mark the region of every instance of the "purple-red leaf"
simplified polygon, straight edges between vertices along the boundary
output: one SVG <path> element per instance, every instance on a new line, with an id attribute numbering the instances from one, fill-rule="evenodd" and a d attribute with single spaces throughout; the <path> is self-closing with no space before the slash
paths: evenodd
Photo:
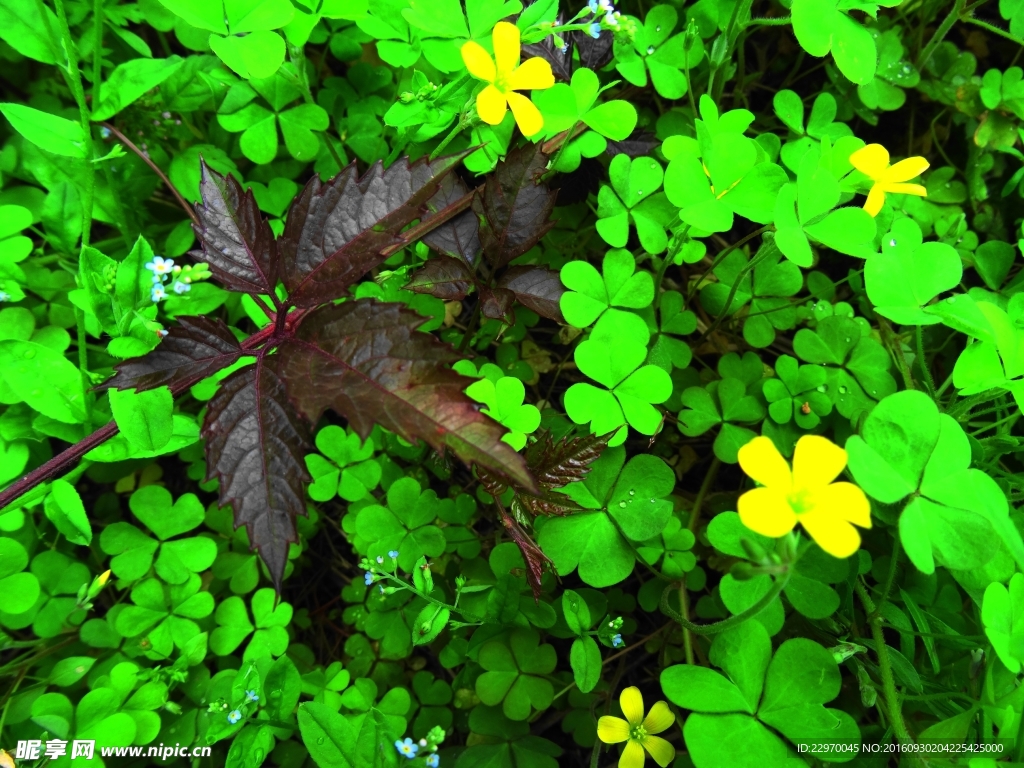
<path id="1" fill-rule="evenodd" d="M 473 200 L 473 210 L 483 219 L 480 234 L 485 256 L 495 268 L 503 266 L 532 248 L 555 224 L 549 220 L 555 204 L 556 193 L 538 180 L 545 173 L 548 158 L 541 150 L 541 145 L 530 145 L 511 151 L 487 179 L 485 185 Z"/>
<path id="2" fill-rule="evenodd" d="M 571 36 L 565 36 L 564 40 L 565 44 L 564 48 L 556 46 L 553 35 L 548 35 L 540 42 L 522 46 L 524 59 L 529 56 L 540 57 L 547 61 L 551 66 L 553 74 L 568 83 L 571 79 L 573 54 L 572 41 Z M 564 23 L 560 14 L 556 21 L 556 26 L 560 26 Z"/>
<path id="3" fill-rule="evenodd" d="M 422 239 L 428 246 L 444 254 L 460 259 L 468 264 L 475 264 L 482 250 L 479 232 L 480 227 L 477 215 L 472 210 L 466 210 L 430 231 Z M 465 183 L 455 174 L 448 174 L 443 178 L 436 194 L 425 204 L 430 214 L 425 220 L 429 222 L 434 216 L 443 215 L 446 208 L 469 194 L 469 190 Z"/>
<path id="4" fill-rule="evenodd" d="M 608 140 L 606 154 L 611 157 L 620 154 L 625 154 L 629 157 L 634 158 L 649 155 L 659 144 L 656 135 L 651 132 L 637 129 L 626 139 L 620 141 Z"/>
<path id="5" fill-rule="evenodd" d="M 228 327 L 221 320 L 198 316 L 180 316 L 177 323 L 154 350 L 141 357 L 127 360 L 117 365 L 115 375 L 96 388 L 100 390 L 109 388 L 147 390 L 165 385 L 176 388 L 181 388 L 201 380 L 234 363 L 243 354 L 243 350 Z"/>
<path id="6" fill-rule="evenodd" d="M 508 514 L 499 502 L 498 507 L 502 524 L 518 547 L 523 557 L 527 570 L 526 575 L 536 602 L 539 598 L 541 591 L 541 582 L 544 568 L 552 562 L 541 550 L 519 523 Z"/>
<path id="7" fill-rule="evenodd" d="M 213 275 L 222 285 L 230 290 L 247 293 L 271 294 L 277 282 L 278 258 L 277 245 L 268 224 L 262 217 L 251 190 L 244 191 L 233 176 L 219 174 L 202 162 L 200 189 L 202 201 L 195 209 L 202 226 L 192 225 L 204 250 L 191 254 L 208 264 Z"/>
<path id="8" fill-rule="evenodd" d="M 510 311 L 516 295 L 511 291 L 501 288 L 482 288 L 480 292 L 481 310 L 484 316 L 493 319 L 504 319 Z"/>
<path id="9" fill-rule="evenodd" d="M 319 308 L 300 325 L 294 338 L 282 343 L 275 358 L 291 399 L 307 420 L 314 424 L 328 407 L 346 418 L 359 435 L 366 438 L 375 422 L 408 440 L 423 439 L 440 453 L 449 448 L 466 463 L 477 464 L 520 485 L 537 490 L 522 457 L 502 440 L 506 428 L 480 412 L 480 406 L 462 392 L 470 381 L 449 370 L 449 364 L 460 358 L 453 348 L 430 335 L 415 330 L 426 319 L 398 304 L 359 300 Z"/>
<path id="10" fill-rule="evenodd" d="M 442 180 L 468 152 L 464 152 L 427 162 L 424 158 L 409 165 L 407 158 L 398 161 L 386 170 L 379 161 L 360 178 L 355 163 L 350 164 L 328 183 L 323 185 L 315 175 L 292 204 L 280 245 L 284 267 L 283 277 L 291 302 L 297 307 L 312 307 L 343 295 L 346 289 L 388 256 L 381 251 L 403 243 L 399 232 L 426 212 L 425 204 L 437 191 Z"/>
<path id="11" fill-rule="evenodd" d="M 405 289 L 418 293 L 429 294 L 444 300 L 461 300 L 466 297 L 468 290 L 474 279 L 471 269 L 461 260 L 445 255 L 430 258 L 423 267 L 415 272 Z"/>
<path id="12" fill-rule="evenodd" d="M 590 470 L 590 465 L 600 457 L 612 434 L 564 438 L 554 442 L 550 432 L 545 431 L 526 449 L 526 458 L 532 474 L 540 485 L 547 489 L 560 488 L 570 483 L 582 480 Z"/>
<path id="13" fill-rule="evenodd" d="M 587 31 L 577 30 L 569 33 L 580 55 L 580 66 L 592 69 L 597 71 L 610 61 L 613 55 L 613 47 L 615 36 L 612 30 L 601 30 L 598 38 L 593 38 Z"/>
<path id="14" fill-rule="evenodd" d="M 515 266 L 505 272 L 498 284 L 498 289 L 505 289 L 512 292 L 518 302 L 542 316 L 560 322 L 564 322 L 560 307 L 560 298 L 565 289 L 557 272 L 544 267 L 534 266 Z"/>
<path id="15" fill-rule="evenodd" d="M 252 545 L 262 556 L 279 590 L 286 566 L 289 543 L 297 541 L 295 516 L 306 514 L 306 483 L 310 480 L 303 457 L 313 450 L 306 425 L 298 418 L 288 400 L 283 383 L 275 371 L 277 360 L 270 356 L 235 372 L 225 379 L 210 402 L 202 433 L 206 440 L 207 480 L 215 477 L 220 481 L 219 504 L 233 506 L 235 526 L 245 525 Z"/>

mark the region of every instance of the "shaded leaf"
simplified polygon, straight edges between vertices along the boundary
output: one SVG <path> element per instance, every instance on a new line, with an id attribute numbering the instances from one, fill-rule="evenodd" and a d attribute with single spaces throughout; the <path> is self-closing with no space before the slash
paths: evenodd
<path id="1" fill-rule="evenodd" d="M 115 375 L 96 388 L 100 390 L 109 388 L 122 389 L 134 388 L 139 392 L 166 385 L 177 389 L 208 377 L 237 361 L 244 352 L 230 329 L 221 320 L 200 316 L 180 316 L 177 323 L 155 349 L 142 357 L 127 360 L 117 365 Z"/>
<path id="2" fill-rule="evenodd" d="M 600 69 L 611 60 L 613 55 L 614 33 L 607 29 L 601 31 L 599 37 L 595 39 L 586 31 L 580 30 L 572 31 L 570 35 L 580 55 L 580 65 L 596 71 Z"/>
<path id="3" fill-rule="evenodd" d="M 336 298 L 364 274 L 387 258 L 381 251 L 404 242 L 398 235 L 404 227 L 424 214 L 426 202 L 437 192 L 441 181 L 465 157 L 465 152 L 440 158 L 429 164 L 424 158 L 411 164 L 406 157 L 385 170 L 379 161 L 360 178 L 353 162 L 325 185 L 315 175 L 292 204 L 280 245 L 285 267 L 283 278 L 293 303 L 299 307 L 310 307 Z"/>
<path id="4" fill-rule="evenodd" d="M 565 322 L 560 307 L 560 299 L 565 290 L 558 273 L 548 268 L 535 266 L 516 266 L 507 270 L 498 283 L 498 288 L 504 288 L 514 293 L 517 301 L 541 316 L 561 322 Z"/>
<path id="5" fill-rule="evenodd" d="M 590 470 L 590 465 L 600 457 L 613 433 L 602 435 L 591 434 L 580 437 L 564 437 L 555 443 L 550 432 L 544 431 L 526 451 L 526 460 L 532 474 L 540 485 L 549 489 L 560 488 L 570 483 L 582 480 Z"/>
<path id="6" fill-rule="evenodd" d="M 501 288 L 482 288 L 480 291 L 480 299 L 482 303 L 482 312 L 484 316 L 493 319 L 503 319 L 508 315 L 515 299 L 515 295 L 512 291 Z"/>
<path id="7" fill-rule="evenodd" d="M 560 47 L 556 46 L 552 35 L 548 35 L 540 42 L 522 46 L 523 58 L 524 62 L 528 57 L 539 57 L 547 61 L 551 66 L 552 71 L 555 76 L 566 82 L 571 81 L 573 52 L 572 34 L 565 36 L 565 42 L 567 46 L 564 50 Z M 561 26 L 562 22 L 560 18 L 556 23 Z"/>
<path id="8" fill-rule="evenodd" d="M 606 152 L 609 158 L 619 154 L 624 154 L 631 158 L 650 155 L 660 144 L 654 133 L 637 129 L 629 137 L 620 141 L 608 140 Z"/>
<path id="9" fill-rule="evenodd" d="M 219 503 L 233 506 L 236 527 L 245 524 L 252 546 L 260 552 L 279 590 L 286 564 L 289 543 L 297 541 L 294 517 L 305 514 L 306 483 L 310 480 L 303 457 L 313 450 L 306 426 L 298 419 L 287 397 L 284 384 L 275 369 L 281 367 L 275 356 L 235 372 L 225 379 L 210 402 L 201 433 L 206 440 L 207 480 L 216 477 L 220 482 Z"/>
<path id="10" fill-rule="evenodd" d="M 267 222 L 263 219 L 251 190 L 244 191 L 232 175 L 221 175 L 201 160 L 200 201 L 195 210 L 202 225 L 193 227 L 202 246 L 202 252 L 192 252 L 197 261 L 206 261 L 215 278 L 225 287 L 231 290 L 246 293 L 271 294 L 277 282 L 278 261 L 278 248 Z"/>
<path id="11" fill-rule="evenodd" d="M 468 264 L 474 264 L 482 250 L 479 232 L 480 226 L 478 216 L 471 210 L 466 210 L 426 234 L 422 239 L 428 246 L 444 254 L 461 259 Z M 441 215 L 448 206 L 456 203 L 471 192 L 465 184 L 456 174 L 448 174 L 442 178 L 439 189 L 426 203 L 427 210 L 433 215 Z M 429 221 L 431 217 L 427 217 L 424 221 Z"/>
<path id="12" fill-rule="evenodd" d="M 470 269 L 462 260 L 445 255 L 441 255 L 427 261 L 423 267 L 416 271 L 404 288 L 417 293 L 429 294 L 444 300 L 459 300 L 464 299 L 474 278 Z"/>
<path id="13" fill-rule="evenodd" d="M 447 447 L 467 463 L 474 463 L 530 488 L 536 488 L 521 456 L 502 440 L 506 429 L 480 411 L 480 406 L 462 392 L 469 381 L 450 370 L 449 365 L 459 358 L 454 349 L 433 337 L 415 330 L 426 319 L 398 304 L 359 300 L 321 308 L 307 318 L 298 329 L 295 338 L 282 344 L 276 357 L 291 398 L 301 413 L 314 424 L 328 407 L 347 418 L 351 426 L 364 440 L 376 423 L 410 440 L 422 439 L 442 453 Z"/>
<path id="14" fill-rule="evenodd" d="M 550 560 L 516 520 L 509 516 L 501 504 L 499 502 L 498 507 L 502 524 L 521 552 L 527 569 L 526 575 L 536 602 L 539 598 L 541 590 L 541 581 L 545 567 L 552 564 Z"/>
<path id="15" fill-rule="evenodd" d="M 546 170 L 547 156 L 542 153 L 540 145 L 514 149 L 487 179 L 482 189 L 473 200 L 473 209 L 482 219 L 480 235 L 485 257 L 497 268 L 505 265 L 534 246 L 555 224 L 549 219 L 555 204 L 556 193 L 537 181 Z"/>

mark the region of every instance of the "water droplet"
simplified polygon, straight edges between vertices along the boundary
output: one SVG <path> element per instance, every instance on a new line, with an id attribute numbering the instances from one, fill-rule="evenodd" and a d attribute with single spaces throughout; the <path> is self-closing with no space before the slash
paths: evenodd
<path id="1" fill-rule="evenodd" d="M 849 337 L 846 337 L 845 342 L 847 343 L 849 343 L 853 340 Z"/>
<path id="2" fill-rule="evenodd" d="M 654 53 L 655 49 L 653 46 L 648 46 L 647 50 L 647 54 L 650 55 Z"/>
<path id="3" fill-rule="evenodd" d="M 629 491 L 629 495 L 631 496 L 635 495 L 635 490 L 631 489 Z"/>
<path id="4" fill-rule="evenodd" d="M 839 388 L 839 392 L 842 396 L 843 395 L 847 394 L 848 389 L 844 386 L 840 386 Z"/>
<path id="5" fill-rule="evenodd" d="M 877 390 L 872 389 L 874 390 L 872 390 L 872 395 L 876 395 L 877 394 Z"/>
<path id="6" fill-rule="evenodd" d="M 889 244 L 890 247 L 894 247 L 897 245 L 897 241 L 893 238 L 894 239 L 890 239 Z"/>
<path id="7" fill-rule="evenodd" d="M 827 385 L 819 385 L 816 389 L 818 390 L 816 391 L 823 393 L 827 391 Z"/>
<path id="8" fill-rule="evenodd" d="M 23 357 L 26 359 L 30 359 L 34 358 L 36 354 L 35 351 L 30 349 L 31 350 L 27 350 L 23 353 Z"/>
<path id="9" fill-rule="evenodd" d="M 955 303 L 956 299 L 955 295 L 954 297 L 950 297 L 947 299 L 947 303 L 951 304 Z"/>
<path id="10" fill-rule="evenodd" d="M 639 196 L 643 195 L 643 191 L 641 190 L 637 190 L 637 195 Z"/>
<path id="11" fill-rule="evenodd" d="M 656 499 L 655 498 L 651 498 L 650 501 L 651 503 L 655 503 L 656 501 Z"/>
<path id="12" fill-rule="evenodd" d="M 910 74 L 912 70 L 911 71 L 911 66 L 908 64 L 904 64 L 903 67 L 903 73 L 906 74 Z"/>
<path id="13" fill-rule="evenodd" d="M 660 32 L 661 31 L 661 27 L 662 26 L 658 25 L 656 27 L 656 32 Z"/>
<path id="14" fill-rule="evenodd" d="M 316 742 L 318 745 L 322 745 L 325 741 L 325 738 L 323 737 L 318 737 Z"/>
<path id="15" fill-rule="evenodd" d="M 624 508 L 626 507 L 626 503 L 624 500 L 619 502 L 619 506 L 620 508 Z"/>

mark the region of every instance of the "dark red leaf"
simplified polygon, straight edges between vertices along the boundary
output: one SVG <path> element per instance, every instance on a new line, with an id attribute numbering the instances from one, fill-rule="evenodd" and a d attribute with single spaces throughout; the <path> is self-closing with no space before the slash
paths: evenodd
<path id="1" fill-rule="evenodd" d="M 204 250 L 191 253 L 196 259 L 207 262 L 213 275 L 225 288 L 246 293 L 271 294 L 277 282 L 278 260 L 277 246 L 268 224 L 262 217 L 251 190 L 244 191 L 232 175 L 221 175 L 202 162 L 200 188 L 202 202 L 195 207 L 201 226 L 192 225 Z"/>
<path id="2" fill-rule="evenodd" d="M 534 496 L 521 492 L 515 495 L 512 502 L 513 510 L 516 511 L 517 506 L 531 516 L 565 516 L 580 511 L 581 507 L 564 494 L 554 493 L 546 493 L 541 496 Z"/>
<path id="3" fill-rule="evenodd" d="M 651 132 L 637 129 L 626 139 L 620 141 L 608 140 L 606 154 L 611 157 L 620 154 L 625 154 L 629 157 L 634 158 L 649 155 L 659 144 L 656 135 Z"/>
<path id="4" fill-rule="evenodd" d="M 244 353 L 234 335 L 222 321 L 201 316 L 180 316 L 177 323 L 154 350 L 141 357 L 127 360 L 117 365 L 115 375 L 96 388 L 100 390 L 109 388 L 147 390 L 161 386 L 182 387 L 199 381 L 234 363 Z"/>
<path id="5" fill-rule="evenodd" d="M 314 424 L 328 407 L 345 417 L 356 432 L 365 438 L 376 423 L 410 440 L 422 439 L 442 453 L 447 447 L 468 464 L 476 464 L 535 491 L 536 487 L 521 456 L 502 440 L 506 428 L 480 412 L 480 406 L 462 392 L 470 381 L 453 372 L 448 365 L 460 358 L 453 348 L 430 335 L 415 330 L 426 319 L 398 304 L 361 300 L 318 308 L 299 326 L 295 338 L 284 341 L 275 357 L 293 403 L 306 418 Z"/>
<path id="6" fill-rule="evenodd" d="M 538 181 L 545 171 L 548 159 L 538 143 L 513 150 L 488 178 L 483 188 L 473 200 L 473 209 L 482 219 L 480 234 L 485 256 L 495 268 L 504 266 L 534 246 L 555 224 L 549 220 L 555 204 L 556 193 Z"/>
<path id="7" fill-rule="evenodd" d="M 273 355 L 253 365 L 240 369 L 225 379 L 210 402 L 201 433 L 206 440 L 207 480 L 215 477 L 220 481 L 219 504 L 233 506 L 236 528 L 245 524 L 253 548 L 258 550 L 279 590 L 286 564 L 289 543 L 297 541 L 294 517 L 306 514 L 306 483 L 310 481 L 303 458 L 313 450 L 307 428 L 296 415 L 287 397 L 283 383 L 274 369 L 277 362 Z"/>
<path id="8" fill-rule="evenodd" d="M 291 300 L 297 307 L 311 307 L 341 296 L 348 287 L 388 257 L 381 251 L 403 243 L 398 233 L 414 220 L 424 215 L 426 202 L 436 193 L 442 179 L 464 158 L 468 151 L 429 162 L 425 158 L 410 164 L 407 158 L 398 161 L 385 171 L 379 161 L 360 178 L 354 162 L 325 185 L 315 175 L 292 204 L 280 245 L 284 268 L 284 279 Z"/>
<path id="9" fill-rule="evenodd" d="M 543 552 L 516 520 L 509 516 L 502 505 L 497 503 L 502 524 L 518 547 L 523 557 L 527 570 L 526 576 L 536 602 L 539 598 L 541 591 L 541 584 L 544 568 L 552 562 Z"/>
<path id="10" fill-rule="evenodd" d="M 590 465 L 599 458 L 612 435 L 591 435 L 553 440 L 550 432 L 544 431 L 526 450 L 526 459 L 532 474 L 540 485 L 547 489 L 560 488 L 570 483 L 582 480 L 590 470 Z"/>
<path id="11" fill-rule="evenodd" d="M 482 288 L 480 292 L 481 310 L 484 316 L 493 319 L 504 319 L 510 311 L 516 295 L 511 291 L 501 288 Z"/>
<path id="12" fill-rule="evenodd" d="M 573 48 L 571 36 L 564 35 L 565 48 L 556 46 L 554 42 L 554 36 L 548 35 L 540 42 L 522 46 L 523 58 L 532 57 L 540 57 L 548 61 L 554 74 L 565 82 L 570 82 L 572 73 Z M 564 23 L 560 14 L 555 23 L 557 27 Z"/>
<path id="13" fill-rule="evenodd" d="M 468 264 L 475 264 L 482 250 L 479 232 L 479 219 L 473 211 L 467 210 L 429 232 L 422 239 L 428 246 L 444 254 L 460 259 Z M 431 215 L 426 217 L 424 221 L 429 221 L 432 215 L 436 215 L 469 193 L 468 186 L 454 173 L 443 176 L 439 189 L 426 205 Z"/>
<path id="14" fill-rule="evenodd" d="M 429 294 L 444 300 L 461 300 L 466 296 L 470 286 L 473 282 L 473 274 L 469 267 L 459 259 L 444 255 L 440 255 L 429 259 L 424 266 L 415 272 L 405 289 L 418 293 Z"/>
<path id="15" fill-rule="evenodd" d="M 593 38 L 587 31 L 577 30 L 570 33 L 580 56 L 580 65 L 597 71 L 610 61 L 613 55 L 614 33 L 610 30 L 602 30 L 597 39 Z"/>
<path id="16" fill-rule="evenodd" d="M 517 266 L 507 269 L 498 284 L 498 288 L 503 288 L 513 292 L 517 301 L 542 316 L 560 322 L 564 322 L 560 307 L 560 298 L 565 289 L 557 272 L 544 267 L 534 266 Z"/>

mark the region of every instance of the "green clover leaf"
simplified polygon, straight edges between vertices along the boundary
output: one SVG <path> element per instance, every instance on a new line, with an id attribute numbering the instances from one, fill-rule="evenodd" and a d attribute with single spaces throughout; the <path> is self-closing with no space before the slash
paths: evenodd
<path id="1" fill-rule="evenodd" d="M 969 469 L 972 448 L 962 428 L 951 416 L 940 414 L 933 400 L 921 391 L 908 390 L 885 397 L 868 416 L 859 435 L 852 436 L 846 443 L 851 474 L 868 495 L 885 504 L 894 504 L 910 497 L 898 516 L 900 539 L 911 562 L 923 573 L 933 573 L 937 564 L 961 571 L 981 567 L 999 552 L 991 543 L 997 535 L 1019 563 L 1024 563 L 1024 546 L 1019 533 L 1011 522 L 1005 494 L 991 477 L 979 469 Z"/>
<path id="2" fill-rule="evenodd" d="M 648 71 L 652 83 L 657 93 L 667 99 L 679 99 L 685 95 L 689 87 L 683 69 L 696 67 L 704 57 L 704 48 L 700 38 L 687 38 L 685 32 L 672 35 L 678 23 L 678 11 L 670 5 L 656 5 L 647 12 L 642 24 L 638 26 L 631 45 L 616 43 L 616 69 L 629 82 L 638 87 L 646 87 Z"/>
<path id="3" fill-rule="evenodd" d="M 832 402 L 821 388 L 825 386 L 827 375 L 822 366 L 800 365 L 796 359 L 785 354 L 777 359 L 775 368 L 778 378 L 770 378 L 763 381 L 763 392 L 769 404 L 768 411 L 772 419 L 780 424 L 786 424 L 793 420 L 802 429 L 814 429 L 820 422 L 821 418 L 832 412 Z"/>
<path id="4" fill-rule="evenodd" d="M 372 557 L 396 549 L 399 553 L 398 564 L 403 571 L 411 572 L 417 560 L 422 556 L 435 557 L 444 552 L 446 542 L 443 533 L 433 522 L 442 514 L 442 507 L 455 504 L 451 499 L 439 500 L 435 491 L 429 489 L 423 492 L 417 480 L 411 477 L 404 477 L 392 483 L 387 493 L 387 507 L 377 504 L 364 507 L 359 511 L 356 520 L 356 531 L 365 544 L 365 552 Z"/>
<path id="5" fill-rule="evenodd" d="M 647 309 L 640 312 L 646 321 L 649 329 L 655 339 L 648 357 L 648 362 L 658 365 L 670 373 L 673 367 L 682 369 L 687 367 L 692 360 L 692 352 L 688 344 L 676 336 L 686 336 L 693 333 L 697 326 L 697 318 L 693 312 L 685 308 L 685 299 L 679 291 L 670 290 L 661 293 L 658 310 L 660 326 L 656 320 L 653 310 Z"/>
<path id="6" fill-rule="evenodd" d="M 34 606 L 40 593 L 39 577 L 25 569 L 29 562 L 28 553 L 22 545 L 12 538 L 0 537 L 0 594 L 4 594 L 4 612 L 14 614 L 19 614 L 29 610 Z"/>
<path id="7" fill-rule="evenodd" d="M 718 381 L 712 381 L 704 387 L 689 387 L 681 394 L 681 402 L 684 408 L 679 414 L 678 428 L 685 435 L 691 437 L 700 436 L 716 425 L 722 425 L 713 445 L 713 451 L 721 461 L 732 464 L 737 463 L 738 450 L 757 435 L 743 424 L 757 424 L 765 417 L 765 407 L 756 396 L 748 393 L 748 387 L 739 379 L 729 377 Z M 752 386 L 750 390 L 759 391 L 759 387 Z"/>
<path id="8" fill-rule="evenodd" d="M 170 655 L 174 647 L 181 649 L 194 637 L 200 633 L 200 626 L 193 620 L 207 618 L 214 610 L 214 598 L 208 591 L 200 591 L 202 580 L 197 574 L 191 574 L 182 585 L 165 585 L 155 578 L 146 579 L 132 588 L 131 597 L 134 604 L 126 607 L 117 616 L 114 625 L 117 632 L 127 638 L 139 638 L 137 647 L 143 648 L 146 657 L 164 659 Z"/>
<path id="9" fill-rule="evenodd" d="M 662 534 L 672 514 L 672 503 L 665 498 L 674 488 L 674 475 L 665 462 L 655 456 L 638 455 L 625 464 L 625 450 L 621 447 L 606 449 L 583 481 L 570 484 L 563 491 L 586 511 L 563 517 L 548 518 L 539 529 L 538 542 L 546 555 L 551 558 L 559 575 L 563 576 L 578 568 L 581 580 L 593 587 L 604 587 L 622 582 L 632 571 L 636 556 L 623 535 L 637 542 L 646 542 Z"/>
<path id="10" fill-rule="evenodd" d="M 631 159 L 624 153 L 614 157 L 609 167 L 611 186 L 602 185 L 598 195 L 598 219 L 596 223 L 597 231 L 606 242 L 616 248 L 622 248 L 627 244 L 630 220 L 635 226 L 640 243 L 647 252 L 654 254 L 662 253 L 668 247 L 668 236 L 666 230 L 675 217 L 675 210 L 661 189 L 664 172 L 659 162 L 649 157 L 639 157 Z"/>
<path id="11" fill-rule="evenodd" d="M 906 55 L 906 51 L 901 41 L 901 29 L 898 27 L 885 30 L 875 38 L 878 55 L 878 59 L 874 78 L 868 82 L 857 86 L 857 93 L 864 105 L 873 110 L 895 111 L 906 103 L 906 94 L 903 89 L 916 87 L 920 82 L 920 74 Z"/>
<path id="12" fill-rule="evenodd" d="M 896 391 L 896 382 L 890 373 L 891 359 L 883 347 L 870 336 L 870 325 L 838 314 L 820 319 L 815 330 L 801 329 L 795 335 L 793 345 L 796 356 L 809 363 L 825 366 L 826 374 L 825 390 L 840 414 L 851 419 L 857 411 L 869 409 L 875 401 L 880 400 Z"/>
<path id="13" fill-rule="evenodd" d="M 560 297 L 560 308 L 567 322 L 578 328 L 585 328 L 594 323 L 611 308 L 641 309 L 649 306 L 654 300 L 655 294 L 653 277 L 647 271 L 637 271 L 634 257 L 625 249 L 617 248 L 608 251 L 604 256 L 601 273 L 587 261 L 577 260 L 567 262 L 560 271 L 560 278 L 568 290 Z"/>
<path id="14" fill-rule="evenodd" d="M 694 534 L 688 529 L 683 527 L 680 519 L 674 516 L 669 518 L 660 536 L 650 539 L 637 547 L 638 552 L 645 562 L 653 566 L 658 566 L 663 574 L 670 578 L 679 578 L 696 567 L 696 556 L 690 551 L 695 542 Z"/>
<path id="15" fill-rule="evenodd" d="M 600 388 L 584 382 L 574 383 L 565 393 L 566 414 L 577 424 L 590 423 L 592 434 L 603 434 L 617 430 L 609 442 L 610 446 L 622 445 L 628 432 L 627 424 L 642 434 L 653 435 L 657 433 L 663 418 L 661 412 L 653 405 L 665 402 L 673 392 L 671 378 L 663 369 L 655 365 L 643 365 L 647 353 L 646 346 L 630 340 L 598 338 L 593 337 L 576 347 L 574 358 L 580 371 L 605 388 Z"/>
<path id="16" fill-rule="evenodd" d="M 375 447 L 372 435 L 364 443 L 358 435 L 335 425 L 330 425 L 317 432 L 316 445 L 321 454 L 311 454 L 304 457 L 313 482 L 309 489 L 310 498 L 316 501 L 328 501 L 336 495 L 347 501 L 354 502 L 363 499 L 380 483 L 382 472 L 380 462 L 373 458 Z"/>
<path id="17" fill-rule="evenodd" d="M 831 653 L 819 644 L 801 637 L 784 641 L 772 657 L 770 636 L 758 622 L 747 622 L 716 636 L 710 652 L 710 661 L 724 673 L 694 665 L 674 665 L 661 672 L 661 688 L 671 702 L 692 712 L 684 723 L 683 737 L 695 768 L 755 767 L 780 768 L 788 764 L 787 745 L 780 735 L 793 743 L 823 739 L 857 742 L 861 731 L 848 713 L 823 706 L 838 696 L 842 683 L 840 671 Z"/>
<path id="18" fill-rule="evenodd" d="M 79 625 L 85 617 L 85 613 L 77 608 L 78 602 L 75 596 L 81 587 L 91 580 L 90 570 L 84 565 L 55 550 L 44 550 L 33 557 L 30 567 L 30 574 L 36 577 L 38 588 L 36 600 L 24 611 L 17 613 L 0 610 L 0 625 L 12 629 L 22 629 L 31 625 L 33 634 L 41 638 L 55 637 L 66 630 L 67 625 Z M 5 549 L 14 557 L 14 563 L 18 563 L 18 551 L 6 544 Z M 33 588 L 29 579 L 19 578 L 14 583 L 23 582 L 29 591 Z M 20 600 L 14 603 L 21 608 Z"/>
<path id="19" fill-rule="evenodd" d="M 1010 578 L 1008 588 L 999 582 L 993 582 L 988 585 L 984 593 L 981 616 L 986 634 L 1003 665 L 1015 675 L 1020 673 L 1024 656 L 1024 574 L 1017 572 Z"/>
<path id="20" fill-rule="evenodd" d="M 507 640 L 492 640 L 484 644 L 479 650 L 479 664 L 486 671 L 476 679 L 476 692 L 482 702 L 489 706 L 501 705 L 505 716 L 512 720 L 519 721 L 527 720 L 533 709 L 544 710 L 552 704 L 554 692 L 551 682 L 544 677 L 554 671 L 557 659 L 554 646 L 539 643 L 539 636 L 534 630 L 514 630 Z"/>
<path id="21" fill-rule="evenodd" d="M 138 580 L 148 573 L 155 560 L 156 575 L 168 584 L 184 584 L 195 574 L 210 568 L 217 556 L 217 544 L 211 539 L 203 536 L 181 539 L 173 538 L 194 529 L 204 522 L 204 509 L 195 494 L 185 494 L 172 504 L 172 495 L 162 486 L 150 485 L 135 491 L 129 501 L 129 506 L 138 519 L 157 536 L 157 542 L 129 523 L 115 522 L 105 528 L 100 537 L 100 546 L 105 553 L 111 555 L 110 568 L 117 577 L 129 581 Z"/>
<path id="22" fill-rule="evenodd" d="M 526 395 L 524 383 L 518 378 L 511 376 L 503 376 L 495 382 L 485 378 L 470 385 L 466 390 L 467 396 L 486 405 L 482 412 L 490 416 L 510 430 L 502 439 L 517 450 L 521 450 L 526 444 L 527 435 L 533 433 L 540 425 L 541 418 L 539 410 L 534 405 L 522 403 Z"/>
<path id="23" fill-rule="evenodd" d="M 253 622 L 249 618 L 249 614 L 244 600 L 238 596 L 229 597 L 219 604 L 214 615 L 217 625 L 210 637 L 210 648 L 218 657 L 233 653 L 249 635 L 253 635 L 243 655 L 243 660 L 254 660 L 270 655 L 277 657 L 284 653 L 288 645 L 288 634 L 286 628 L 292 619 L 293 611 L 290 604 L 282 602 L 275 605 L 278 597 L 272 588 L 263 588 L 254 593 L 251 602 Z"/>

